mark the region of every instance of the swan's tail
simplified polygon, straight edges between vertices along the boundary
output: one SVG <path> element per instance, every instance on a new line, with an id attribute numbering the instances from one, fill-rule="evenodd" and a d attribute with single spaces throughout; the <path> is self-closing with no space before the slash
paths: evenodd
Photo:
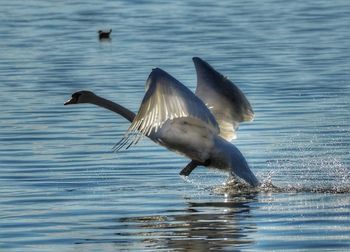
<path id="1" fill-rule="evenodd" d="M 230 172 L 232 176 L 241 178 L 242 179 L 249 184 L 254 187 L 256 187 L 260 185 L 261 184 L 254 174 L 250 169 L 246 160 L 242 154 L 238 149 L 238 148 L 233 145 L 234 149 L 233 153 L 232 151 L 231 153 L 231 168 Z"/>

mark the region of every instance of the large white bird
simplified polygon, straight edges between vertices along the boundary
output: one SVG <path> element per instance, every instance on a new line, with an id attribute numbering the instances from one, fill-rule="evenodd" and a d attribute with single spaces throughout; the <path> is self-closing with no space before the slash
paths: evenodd
<path id="1" fill-rule="evenodd" d="M 192 160 L 179 174 L 187 176 L 199 165 L 225 170 L 229 171 L 234 178 L 240 178 L 252 186 L 261 185 L 250 169 L 243 155 L 230 141 L 236 137 L 236 131 L 240 122 L 253 120 L 254 114 L 249 102 L 241 90 L 228 79 L 219 73 L 206 62 L 197 57 L 193 58 L 197 74 L 197 86 L 195 94 L 173 77 L 159 68 L 153 69 L 146 82 L 146 92 L 137 114 L 120 105 L 100 97 L 89 91 L 81 91 L 74 93 L 71 99 L 64 104 L 91 103 L 111 110 L 121 115 L 132 122 L 123 139 L 117 144 L 116 149 L 135 144 L 145 135 L 155 142 L 171 150 L 181 154 Z"/>

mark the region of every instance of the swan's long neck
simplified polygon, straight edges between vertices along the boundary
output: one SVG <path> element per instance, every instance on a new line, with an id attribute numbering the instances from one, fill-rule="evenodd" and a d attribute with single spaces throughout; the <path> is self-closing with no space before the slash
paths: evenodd
<path id="1" fill-rule="evenodd" d="M 94 95 L 90 102 L 95 105 L 100 106 L 119 114 L 125 118 L 129 121 L 132 122 L 135 116 L 135 113 L 120 105 L 109 100 L 108 100 L 96 95 Z"/>

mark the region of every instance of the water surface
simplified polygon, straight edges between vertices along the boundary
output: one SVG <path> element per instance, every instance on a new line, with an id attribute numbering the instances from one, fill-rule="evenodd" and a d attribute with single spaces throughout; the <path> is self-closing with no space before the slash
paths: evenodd
<path id="1" fill-rule="evenodd" d="M 350 247 L 349 149 L 350 137 L 349 66 L 350 48 L 350 6 L 348 1 L 222 1 L 218 3 L 196 0 L 160 4 L 156 1 L 67 1 L 53 2 L 34 0 L 30 1 L 2 1 L 0 20 L 0 92 L 1 98 L 0 129 L 0 249 L 6 251 L 152 251 L 156 250 L 175 251 L 241 250 L 245 251 L 298 250 L 346 250 Z M 279 190 L 270 188 L 256 192 L 238 192 L 224 185 L 227 174 L 200 168 L 196 169 L 186 181 L 177 174 L 189 161 L 145 139 L 131 149 L 113 153 L 112 147 L 123 135 L 130 123 L 119 116 L 91 105 L 62 106 L 73 91 L 87 89 L 136 111 L 143 96 L 145 80 L 153 67 L 161 67 L 194 91 L 196 83 L 195 69 L 190 59 L 194 56 L 202 57 L 239 86 L 251 102 L 256 114 L 255 122 L 241 125 L 235 144 L 244 154 L 259 179 L 278 186 Z M 113 28 L 111 41 L 102 43 L 97 40 L 97 30 Z"/>

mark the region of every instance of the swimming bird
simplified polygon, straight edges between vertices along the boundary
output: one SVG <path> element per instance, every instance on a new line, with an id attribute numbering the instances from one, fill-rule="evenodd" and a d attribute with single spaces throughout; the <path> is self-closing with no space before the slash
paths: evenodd
<path id="1" fill-rule="evenodd" d="M 104 31 L 100 30 L 98 31 L 99 35 L 99 38 L 100 40 L 105 39 L 110 39 L 110 35 L 112 31 L 112 29 L 108 30 L 110 31 Z"/>
<path id="2" fill-rule="evenodd" d="M 247 161 L 237 147 L 229 142 L 236 137 L 236 132 L 240 122 L 253 120 L 254 113 L 249 102 L 240 89 L 227 78 L 222 75 L 202 59 L 195 57 L 193 59 L 197 74 L 197 86 L 195 94 L 168 73 L 159 68 L 153 69 L 146 82 L 146 92 L 137 114 L 118 104 L 100 97 L 90 91 L 77 91 L 65 104 L 91 103 L 118 113 L 131 122 L 131 124 L 122 140 L 117 144 L 116 149 L 135 144 L 144 136 L 168 149 L 188 157 L 191 161 L 179 174 L 187 176 L 199 165 L 228 171 L 233 178 L 244 181 L 252 186 L 259 186 L 260 183 L 248 166 Z"/>

